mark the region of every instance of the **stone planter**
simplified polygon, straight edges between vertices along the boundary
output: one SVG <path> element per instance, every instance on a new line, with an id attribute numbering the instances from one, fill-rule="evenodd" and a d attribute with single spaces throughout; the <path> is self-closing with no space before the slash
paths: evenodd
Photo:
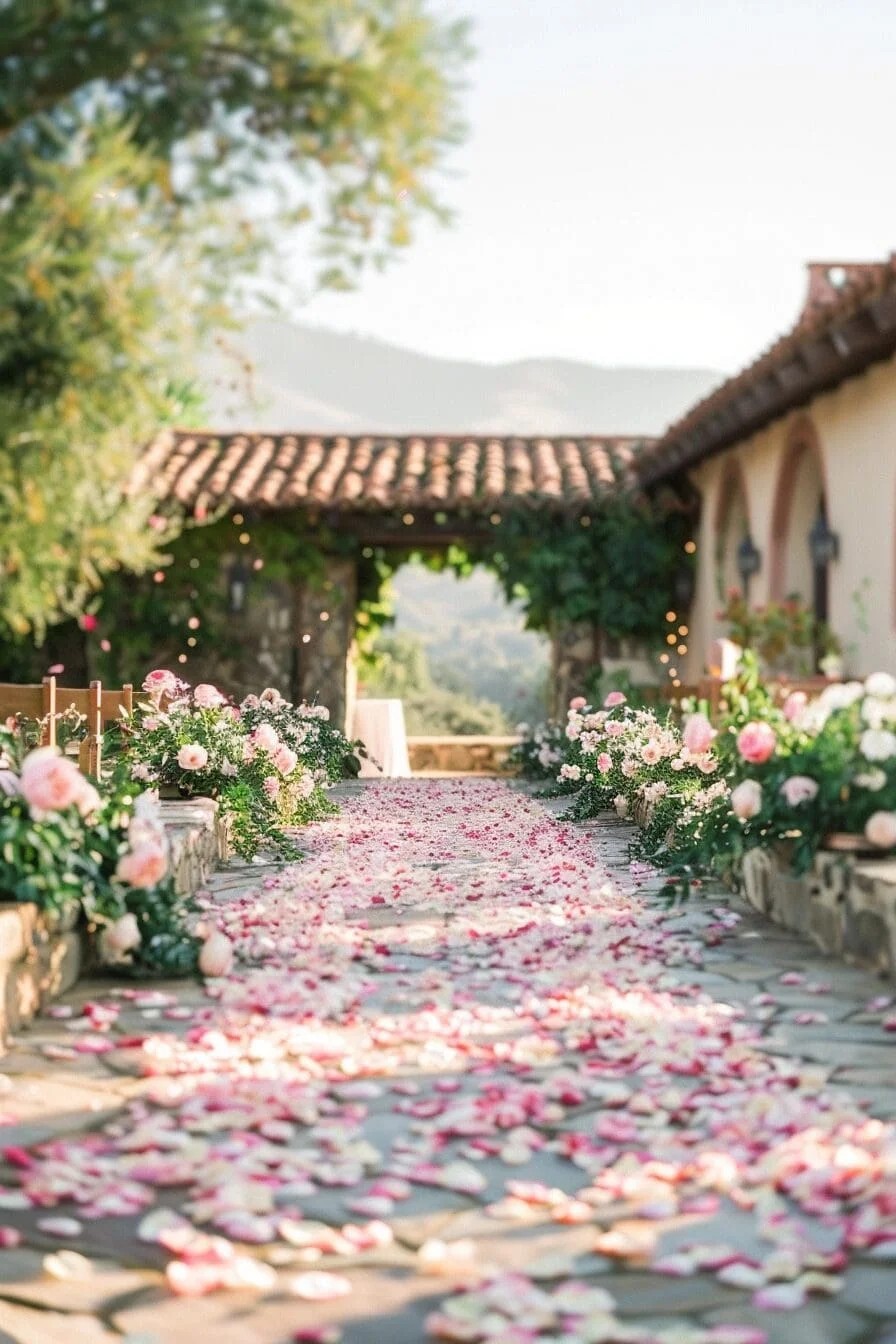
<path id="1" fill-rule="evenodd" d="M 0 1044 L 29 1021 L 54 998 L 63 993 L 75 983 L 87 958 L 87 934 L 78 909 L 74 906 L 63 915 L 44 914 L 32 903 L 4 900 L 0 897 Z"/>
<path id="2" fill-rule="evenodd" d="M 810 871 L 801 877 L 794 874 L 783 856 L 767 850 L 750 850 L 743 860 L 742 879 L 744 894 L 751 905 L 776 923 L 810 937 L 821 949 L 896 980 L 896 860 L 867 859 L 843 852 L 818 852 Z"/>

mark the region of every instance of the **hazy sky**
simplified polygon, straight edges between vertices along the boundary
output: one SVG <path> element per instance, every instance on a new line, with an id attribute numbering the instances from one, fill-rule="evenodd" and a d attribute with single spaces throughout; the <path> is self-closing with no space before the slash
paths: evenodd
<path id="1" fill-rule="evenodd" d="M 372 335 L 430 353 L 494 361 L 555 354 L 603 364 L 693 365 L 727 370 L 744 364 L 791 322 L 801 303 L 805 260 L 878 259 L 896 248 L 896 174 L 893 169 L 896 110 L 896 0 L 457 0 L 434 0 L 443 10 L 472 17 L 477 54 L 466 99 L 471 135 L 455 156 L 445 195 L 458 214 L 451 229 L 425 228 L 406 257 L 381 276 L 368 276 L 358 293 L 316 297 L 300 315 L 311 322 Z"/>

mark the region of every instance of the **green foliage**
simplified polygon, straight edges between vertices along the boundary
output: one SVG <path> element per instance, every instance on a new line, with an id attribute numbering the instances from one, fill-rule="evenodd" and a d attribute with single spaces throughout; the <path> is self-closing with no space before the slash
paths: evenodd
<path id="1" fill-rule="evenodd" d="M 20 178 L 23 147 L 34 143 L 48 157 L 95 117 L 111 111 L 127 125 L 134 145 L 153 157 L 156 180 L 175 212 L 214 227 L 217 256 L 231 274 L 234 249 L 244 251 L 254 232 L 270 240 L 272 224 L 312 224 L 321 261 L 320 282 L 345 286 L 365 261 L 380 262 L 410 239 L 412 221 L 419 211 L 438 212 L 431 181 L 446 150 L 460 138 L 456 84 L 468 54 L 464 27 L 432 16 L 423 0 L 184 0 L 142 0 L 136 9 L 132 0 L 6 0 L 0 44 L 0 184 Z M 213 205 L 213 216 L 196 212 Z"/>
<path id="2" fill-rule="evenodd" d="M 820 621 L 798 596 L 752 608 L 738 589 L 728 594 L 725 608 L 718 614 L 727 624 L 730 638 L 742 648 L 754 652 L 767 669 L 796 676 L 813 674 L 816 656 L 838 655 L 842 650 L 841 643 L 826 622 Z"/>
<path id="3" fill-rule="evenodd" d="M 158 278 L 165 257 L 154 256 L 151 270 L 146 242 L 139 234 L 148 206 L 138 207 L 134 190 L 152 170 L 119 126 L 82 134 L 57 161 L 25 154 L 19 178 L 0 199 L 0 628 L 40 637 L 49 623 L 79 612 L 106 572 L 120 567 L 143 568 L 153 561 L 156 541 L 145 525 L 153 504 L 147 493 L 123 498 L 122 483 L 132 466 L 134 447 L 167 421 L 186 413 L 186 394 L 174 374 L 184 343 L 182 328 Z"/>
<path id="4" fill-rule="evenodd" d="M 635 637 L 655 641 L 663 628 L 664 614 L 674 599 L 675 581 L 691 563 L 683 549 L 690 527 L 688 515 L 665 504 L 622 494 L 606 499 L 597 512 L 577 521 L 545 514 L 512 513 L 497 527 L 495 565 L 508 596 L 523 599 L 530 628 L 550 630 L 555 623 L 589 623 L 612 637 Z"/>

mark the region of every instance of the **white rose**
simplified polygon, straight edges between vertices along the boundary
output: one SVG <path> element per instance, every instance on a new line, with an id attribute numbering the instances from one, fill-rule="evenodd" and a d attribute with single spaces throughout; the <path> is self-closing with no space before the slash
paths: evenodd
<path id="1" fill-rule="evenodd" d="M 798 806 L 807 801 L 811 801 L 817 796 L 819 789 L 818 783 L 810 777 L 802 775 L 794 775 L 785 780 L 782 784 L 780 790 L 789 806 L 793 807 Z"/>
<path id="2" fill-rule="evenodd" d="M 896 696 L 896 678 L 888 673 L 880 671 L 869 675 L 864 684 L 865 693 L 873 698 L 888 699 Z"/>
<path id="3" fill-rule="evenodd" d="M 819 702 L 828 712 L 849 707 L 865 694 L 865 687 L 861 682 L 854 681 L 846 683 L 839 683 L 826 687 L 822 692 L 819 698 Z"/>
<path id="4" fill-rule="evenodd" d="M 761 811 L 763 800 L 763 792 L 760 784 L 754 780 L 745 780 L 732 791 L 730 801 L 732 810 L 737 817 L 742 820 L 748 820 L 754 817 Z"/>
<path id="5" fill-rule="evenodd" d="M 880 729 L 867 729 L 860 738 L 860 752 L 868 760 L 874 761 L 889 759 L 896 754 L 896 735 L 891 731 Z"/>
<path id="6" fill-rule="evenodd" d="M 869 771 L 858 774 L 854 777 L 854 783 L 859 787 L 872 791 L 879 791 L 886 783 L 887 778 L 885 772 L 881 769 L 877 767 Z"/>

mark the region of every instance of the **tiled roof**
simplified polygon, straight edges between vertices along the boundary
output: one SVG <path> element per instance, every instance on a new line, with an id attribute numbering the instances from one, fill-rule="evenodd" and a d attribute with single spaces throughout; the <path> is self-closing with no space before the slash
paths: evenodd
<path id="1" fill-rule="evenodd" d="M 896 353 L 896 254 L 881 263 L 813 263 L 808 266 L 809 284 L 805 306 L 793 327 L 741 372 L 728 379 L 676 422 L 641 456 L 638 473 L 645 486 L 663 480 L 752 435 L 776 419 Z"/>
<path id="2" fill-rule="evenodd" d="M 477 436 L 356 436 L 168 431 L 157 436 L 142 453 L 136 472 L 134 487 L 151 489 L 159 498 L 199 514 L 224 506 L 277 510 L 301 507 L 349 512 L 378 513 L 398 509 L 483 513 L 517 502 L 576 512 L 595 504 L 617 481 L 635 484 L 634 462 L 645 440 L 629 438 L 528 438 Z"/>

